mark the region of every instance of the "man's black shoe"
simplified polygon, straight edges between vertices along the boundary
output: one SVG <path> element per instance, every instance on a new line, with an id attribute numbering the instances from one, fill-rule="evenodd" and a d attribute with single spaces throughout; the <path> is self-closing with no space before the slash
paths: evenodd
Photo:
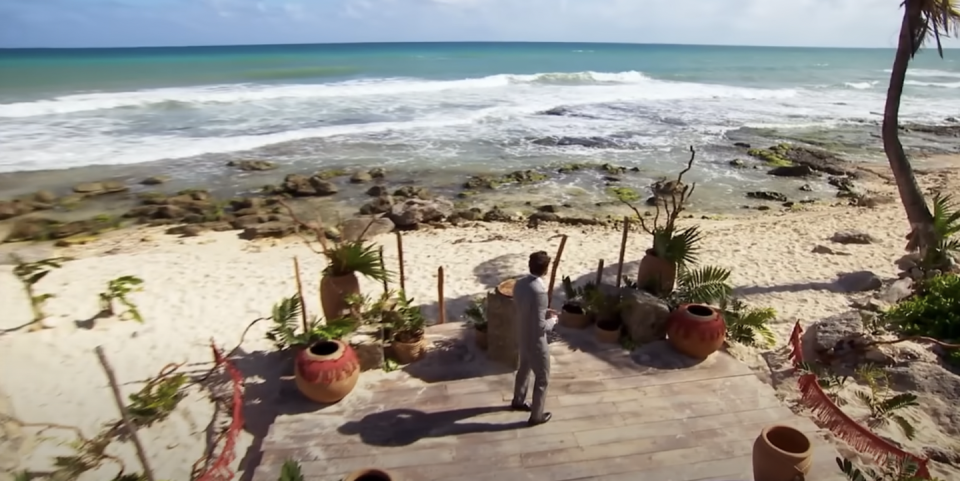
<path id="1" fill-rule="evenodd" d="M 528 420 L 528 426 L 531 427 L 547 423 L 552 417 L 551 413 L 548 412 L 543 415 L 542 419 L 537 420 L 532 418 Z"/>

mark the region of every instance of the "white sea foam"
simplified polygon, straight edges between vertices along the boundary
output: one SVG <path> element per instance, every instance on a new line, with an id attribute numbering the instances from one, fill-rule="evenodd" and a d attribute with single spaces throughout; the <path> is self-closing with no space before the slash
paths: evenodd
<path id="1" fill-rule="evenodd" d="M 282 142 L 316 138 L 344 145 L 405 145 L 409 150 L 462 161 L 471 155 L 462 145 L 496 142 L 518 153 L 539 148 L 516 140 L 521 137 L 551 135 L 604 136 L 619 132 L 630 132 L 632 144 L 660 147 L 710 141 L 728 129 L 744 126 L 798 125 L 829 125 L 841 119 L 873 118 L 871 112 L 883 108 L 883 89 L 861 87 L 876 85 L 877 81 L 852 81 L 843 88 L 823 89 L 787 88 L 769 89 L 652 79 L 639 71 L 613 73 L 593 72 L 492 76 L 444 81 L 403 78 L 360 80 L 326 84 L 244 84 L 69 95 L 40 101 L 0 104 L 0 171 L 48 169 L 98 164 L 124 164 L 248 150 Z M 911 120 L 938 120 L 960 111 L 960 99 L 930 103 L 906 97 L 901 114 Z M 541 111 L 562 105 L 570 109 L 574 116 L 537 115 Z M 392 161 L 404 162 L 402 155 L 390 155 Z"/>

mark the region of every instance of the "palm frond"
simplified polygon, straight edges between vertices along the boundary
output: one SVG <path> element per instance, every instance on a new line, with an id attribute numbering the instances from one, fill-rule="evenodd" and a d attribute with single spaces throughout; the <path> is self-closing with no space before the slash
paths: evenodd
<path id="1" fill-rule="evenodd" d="M 678 296 L 681 302 L 691 303 L 710 304 L 718 303 L 730 297 L 732 293 L 732 286 L 728 283 L 731 274 L 729 270 L 714 266 L 703 266 L 695 269 L 681 268 L 678 273 L 677 286 Z"/>
<path id="2" fill-rule="evenodd" d="M 894 414 L 895 415 L 890 415 L 890 419 L 899 427 L 904 436 L 911 440 L 915 438 L 916 434 L 916 429 L 912 423 L 907 419 L 903 416 Z"/>
<path id="3" fill-rule="evenodd" d="M 390 273 L 384 268 L 380 257 L 379 248 L 362 240 L 342 242 L 323 251 L 329 263 L 323 270 L 324 275 L 335 277 L 357 273 L 377 282 L 389 281 Z"/>

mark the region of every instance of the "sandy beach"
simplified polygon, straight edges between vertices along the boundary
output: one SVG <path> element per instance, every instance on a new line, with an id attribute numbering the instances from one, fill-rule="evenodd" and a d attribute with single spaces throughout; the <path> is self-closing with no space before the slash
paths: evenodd
<path id="1" fill-rule="evenodd" d="M 56 294 L 47 304 L 48 318 L 39 332 L 20 331 L 0 336 L 0 409 L 4 410 L 2 441 L 12 454 L 0 454 L 1 470 L 50 471 L 52 456 L 69 451 L 56 440 L 69 440 L 70 432 L 47 431 L 44 438 L 17 423 L 51 423 L 75 425 L 88 436 L 119 417 L 93 349 L 102 345 L 127 395 L 169 363 L 186 363 L 183 370 L 200 372 L 211 365 L 210 341 L 231 350 L 250 321 L 269 314 L 272 304 L 295 292 L 291 259 L 299 257 L 309 312 L 319 313 L 318 286 L 323 260 L 294 236 L 278 240 L 241 241 L 235 232 L 206 232 L 198 236 L 181 238 L 163 234 L 164 228 L 143 227 L 112 232 L 87 245 L 55 249 L 55 254 L 74 258 L 36 285 L 39 292 Z M 788 212 L 755 213 L 744 217 L 717 217 L 695 220 L 705 232 L 700 263 L 732 269 L 732 282 L 750 305 L 775 307 L 779 317 L 773 326 L 778 342 L 767 353 L 739 347 L 731 351 L 767 378 L 784 367 L 775 364 L 797 319 L 804 325 L 849 309 L 851 296 L 831 288 L 839 273 L 868 270 L 885 279 L 898 276 L 894 261 L 902 255 L 907 223 L 898 200 L 867 208 L 814 205 Z M 545 224 L 536 229 L 508 223 L 472 223 L 468 226 L 403 233 L 407 290 L 432 320 L 437 318 L 437 268 L 444 267 L 448 320 L 457 322 L 468 300 L 525 269 L 526 256 L 534 250 L 556 251 L 560 234 L 569 236 L 557 276 L 591 277 L 600 258 L 606 261 L 605 278 L 615 280 L 619 233 L 602 227 L 574 227 Z M 191 466 L 204 453 L 208 430 L 216 430 L 224 416 L 215 417 L 209 391 L 194 386 L 171 418 L 140 432 L 159 479 L 190 480 Z M 98 319 L 90 330 L 84 323 L 99 311 L 98 296 L 109 279 L 130 274 L 144 279 L 144 291 L 132 295 L 146 322 Z M 8 264 L 0 267 L 0 329 L 9 329 L 31 321 L 30 307 Z M 932 443 L 947 444 L 957 433 L 959 418 L 933 420 L 921 413 L 916 424 L 923 435 L 902 445 L 915 453 Z M 650 241 L 648 235 L 635 231 L 629 239 L 624 274 L 632 275 Z M 260 322 L 246 336 L 240 351 L 247 354 L 273 350 L 264 335 L 269 326 Z M 868 245 L 838 245 L 829 240 L 837 231 L 864 231 L 875 239 Z M 955 170 L 921 176 L 922 183 L 941 189 L 959 184 Z M 388 268 L 396 268 L 397 252 L 394 235 L 386 234 L 373 239 L 383 246 Z M 130 443 L 114 443 L 110 449 L 134 472 L 139 468 Z M 254 436 L 245 431 L 239 439 L 234 467 L 240 467 Z M 16 246 L 23 254 L 48 257 L 53 247 Z M 104 471 L 86 473 L 80 481 L 101 480 L 117 471 L 108 465 Z M 380 285 L 362 278 L 361 287 L 365 293 L 380 293 Z M 878 195 L 893 200 L 895 193 L 891 185 L 876 186 Z M 787 403 L 796 395 L 785 382 L 780 388 Z M 829 246 L 835 254 L 814 253 L 816 246 Z M 247 377 L 248 387 L 259 380 Z M 956 470 L 940 473 L 960 476 Z"/>

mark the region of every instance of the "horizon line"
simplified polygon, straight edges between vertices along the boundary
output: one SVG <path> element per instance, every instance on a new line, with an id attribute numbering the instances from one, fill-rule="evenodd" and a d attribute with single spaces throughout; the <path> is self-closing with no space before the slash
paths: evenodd
<path id="1" fill-rule="evenodd" d="M 361 45 L 434 44 L 536 44 L 571 45 L 576 44 L 638 46 L 691 47 L 727 47 L 750 48 L 791 49 L 838 49 L 861 50 L 895 50 L 897 47 L 862 47 L 762 45 L 710 44 L 659 43 L 653 42 L 611 42 L 589 41 L 513 41 L 461 40 L 459 41 L 372 41 L 348 42 L 281 43 L 245 44 L 165 45 L 140 45 L 107 47 L 103 46 L 61 47 L 0 47 L 0 51 L 31 50 L 104 50 L 127 49 L 178 49 L 224 47 L 263 47 Z M 945 47 L 944 50 L 958 50 L 958 47 Z"/>

